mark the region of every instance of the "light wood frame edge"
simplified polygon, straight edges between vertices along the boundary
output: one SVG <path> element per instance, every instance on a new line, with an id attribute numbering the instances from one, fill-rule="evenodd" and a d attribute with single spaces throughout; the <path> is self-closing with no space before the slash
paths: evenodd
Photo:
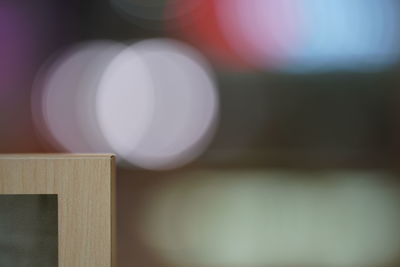
<path id="1" fill-rule="evenodd" d="M 114 155 L 107 154 L 15 154 L 13 155 L 0 155 L 0 194 L 58 194 L 58 226 L 59 246 L 58 251 L 59 267 L 116 267 L 116 230 L 115 161 Z"/>

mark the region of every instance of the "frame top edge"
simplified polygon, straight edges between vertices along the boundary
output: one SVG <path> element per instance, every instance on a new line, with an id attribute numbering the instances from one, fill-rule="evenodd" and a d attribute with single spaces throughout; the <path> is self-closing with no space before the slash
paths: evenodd
<path id="1" fill-rule="evenodd" d="M 107 159 L 111 159 L 115 157 L 115 155 L 106 153 L 102 154 L 98 154 L 74 153 L 69 154 L 67 153 L 39 153 L 41 154 L 35 153 L 22 153 L 18 154 L 0 154 L 0 159 L 97 159 L 102 158 Z"/>

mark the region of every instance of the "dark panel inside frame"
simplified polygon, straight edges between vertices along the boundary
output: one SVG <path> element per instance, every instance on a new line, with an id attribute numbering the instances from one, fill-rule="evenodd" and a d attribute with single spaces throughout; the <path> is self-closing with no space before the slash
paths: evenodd
<path id="1" fill-rule="evenodd" d="M 14 266 L 23 267 L 58 267 L 58 210 L 57 195 L 0 195 L 0 267 L 10 267 Z"/>

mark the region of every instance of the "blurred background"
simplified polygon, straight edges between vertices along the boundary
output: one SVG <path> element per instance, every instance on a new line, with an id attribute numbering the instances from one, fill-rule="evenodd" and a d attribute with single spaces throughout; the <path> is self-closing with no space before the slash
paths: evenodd
<path id="1" fill-rule="evenodd" d="M 0 153 L 116 153 L 118 160 L 118 266 L 187 267 L 330 266 L 334 267 L 396 266 L 400 264 L 400 190 L 398 163 L 400 159 L 400 2 L 396 0 L 79 0 L 0 0 Z"/>

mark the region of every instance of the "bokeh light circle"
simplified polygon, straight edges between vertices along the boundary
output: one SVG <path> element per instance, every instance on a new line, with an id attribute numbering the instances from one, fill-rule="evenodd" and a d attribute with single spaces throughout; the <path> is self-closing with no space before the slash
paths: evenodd
<path id="1" fill-rule="evenodd" d="M 142 137 L 143 137 L 152 117 L 154 108 L 154 91 L 153 82 L 147 67 L 134 49 L 129 47 L 117 55 L 107 67 L 100 81 L 96 97 L 96 114 L 99 125 L 105 137 L 115 152 L 123 157 L 127 157 L 136 147 Z"/>
<path id="2" fill-rule="evenodd" d="M 105 67 L 109 62 L 123 47 L 123 45 L 109 41 L 97 41 L 74 46 L 43 67 L 37 80 L 36 91 L 33 100 L 33 107 L 38 129 L 50 143 L 60 151 L 75 152 L 111 152 L 107 142 L 103 137 L 95 120 L 93 120 L 94 116 L 95 108 L 93 99 L 97 92 L 97 85 L 101 77 Z"/>
<path id="3" fill-rule="evenodd" d="M 373 72 L 385 70 L 400 61 L 400 3 L 396 0 L 370 0 L 367 5 L 363 0 L 348 1 L 344 0 L 285 0 L 275 1 L 253 0 L 203 0 L 190 16 L 184 16 L 167 24 L 171 33 L 199 47 L 215 62 L 225 67 L 243 70 L 253 67 L 258 69 L 276 72 L 304 74 L 342 71 Z M 185 5 L 185 0 L 180 1 Z"/>
<path id="4" fill-rule="evenodd" d="M 166 39 L 154 39 L 137 42 L 123 52 L 110 64 L 100 84 L 97 102 L 98 119 L 109 142 L 118 154 L 122 155 L 125 160 L 137 166 L 152 169 L 165 169 L 178 167 L 192 160 L 205 149 L 214 130 L 218 109 L 218 100 L 215 85 L 209 68 L 202 57 L 191 48 L 179 42 Z M 118 92 L 125 89 L 125 93 Z"/>
<path id="5" fill-rule="evenodd" d="M 35 123 L 42 136 L 54 147 L 60 151 L 73 152 L 107 152 L 117 154 L 119 161 L 131 166 L 136 166 L 149 169 L 167 169 L 179 167 L 191 161 L 201 154 L 207 146 L 214 132 L 218 115 L 218 96 L 212 71 L 204 59 L 196 50 L 182 43 L 168 39 L 152 39 L 135 43 L 129 46 L 113 42 L 99 41 L 77 45 L 51 60 L 38 75 L 35 92 L 32 98 L 32 103 Z"/>

